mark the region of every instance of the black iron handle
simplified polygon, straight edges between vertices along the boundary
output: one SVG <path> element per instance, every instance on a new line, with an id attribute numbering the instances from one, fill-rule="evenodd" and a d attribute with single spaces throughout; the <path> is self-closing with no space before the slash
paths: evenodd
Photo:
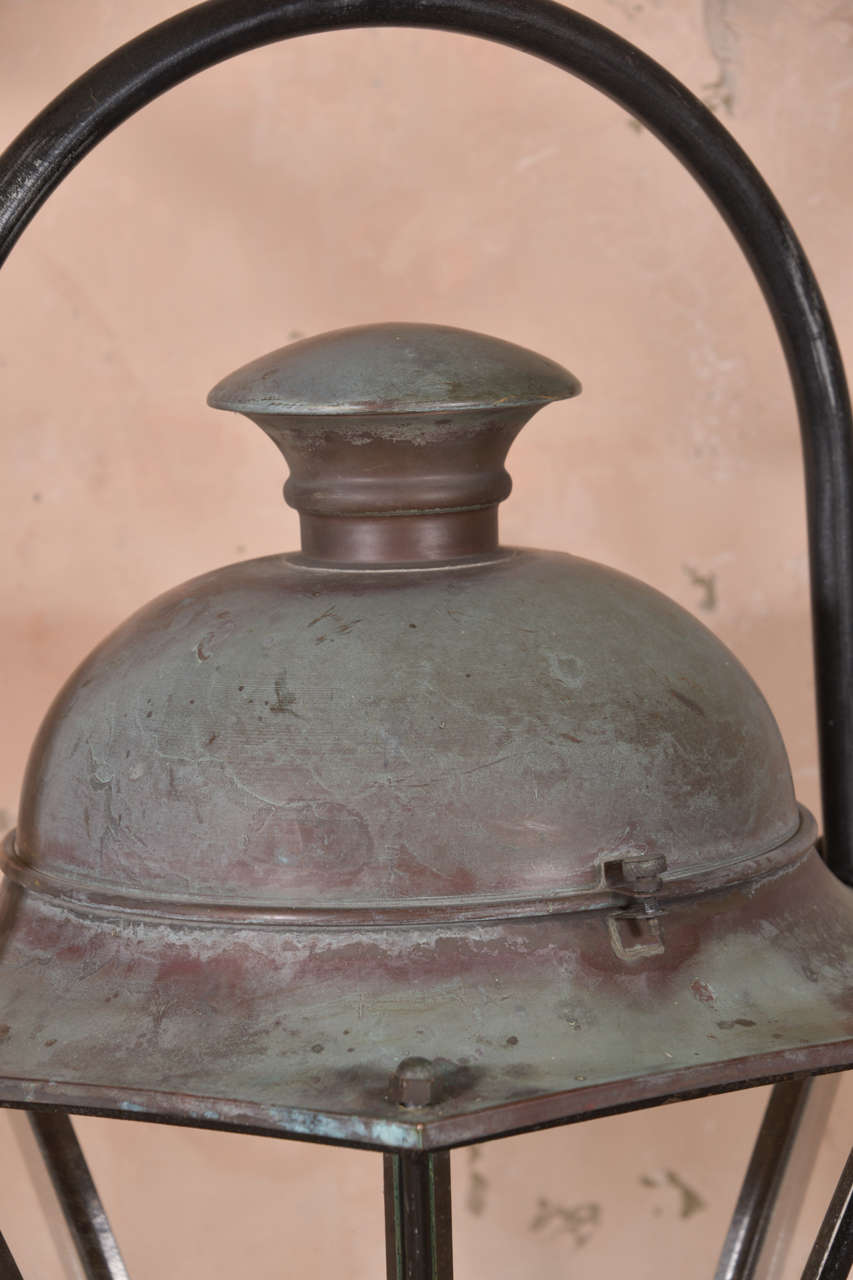
<path id="1" fill-rule="evenodd" d="M 302 34 L 366 26 L 428 27 L 488 38 L 544 59 L 580 77 L 615 100 L 656 134 L 702 185 L 734 233 L 761 286 L 782 342 L 795 394 L 802 433 L 807 502 L 822 791 L 827 862 L 840 877 L 853 884 L 853 422 L 841 358 L 823 298 L 802 249 L 778 203 L 752 163 L 717 119 L 676 79 L 631 44 L 587 18 L 550 0 L 208 0 L 153 28 L 111 54 L 61 93 L 19 136 L 0 159 L 0 264 L 43 201 L 84 155 L 132 113 L 191 75 L 241 52 Z"/>

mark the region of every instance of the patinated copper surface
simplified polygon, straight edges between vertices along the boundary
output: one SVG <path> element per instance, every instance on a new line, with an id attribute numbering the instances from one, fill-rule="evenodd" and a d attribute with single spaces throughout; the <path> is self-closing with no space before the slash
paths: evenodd
<path id="1" fill-rule="evenodd" d="M 769 859 L 797 834 L 799 821 L 785 755 L 772 715 L 743 668 L 687 613 L 637 581 L 570 556 L 511 550 L 479 566 L 371 573 L 313 570 L 277 556 L 233 566 L 183 585 L 135 615 L 85 662 L 53 705 L 34 748 L 21 802 L 15 856 L 37 870 L 44 891 L 136 895 L 188 905 L 326 912 L 357 905 L 367 914 L 410 906 L 480 909 L 492 917 L 506 902 L 605 905 L 615 896 L 604 882 L 605 863 L 650 852 L 667 858 L 667 890 L 741 878 L 743 860 Z"/>
<path id="2" fill-rule="evenodd" d="M 853 1059 L 852 896 L 819 862 L 813 819 L 796 805 L 784 748 L 770 710 L 746 672 L 712 634 L 671 601 L 627 576 L 570 556 L 499 547 L 495 506 L 510 489 L 503 458 L 520 425 L 544 402 L 577 393 L 577 380 L 549 361 L 482 336 L 426 326 L 371 326 L 293 345 L 224 380 L 211 401 L 248 412 L 281 447 L 292 467 L 286 494 L 303 516 L 303 551 L 218 569 L 154 600 L 105 641 L 73 675 L 46 718 L 29 763 L 17 832 L 6 841 L 5 947 L 0 972 L 0 1101 L 41 1102 L 398 1148 L 435 1147 L 691 1092 L 850 1064 Z M 409 1088 L 395 1071 L 408 1059 L 433 1063 L 434 1080 Z M 325 357 L 337 403 L 318 388 Z"/>
<path id="3" fill-rule="evenodd" d="M 267 433 L 286 457 L 291 472 L 284 490 L 286 501 L 300 512 L 302 553 L 310 561 L 358 565 L 433 562 L 494 552 L 498 545 L 497 504 L 508 496 L 512 484 L 504 466 L 507 451 L 520 429 L 543 404 L 579 394 L 578 379 L 555 363 L 513 344 L 450 327 L 419 324 L 383 324 L 347 329 L 294 343 L 247 365 L 219 383 L 208 396 L 211 406 L 244 412 Z"/>
<path id="4" fill-rule="evenodd" d="M 850 996 L 850 896 L 813 855 L 780 874 L 670 907 L 662 920 L 663 946 L 623 960 L 614 950 L 607 911 L 588 911 L 532 920 L 424 927 L 293 928 L 184 925 L 116 912 L 80 913 L 33 893 L 19 914 L 4 957 L 2 1091 L 5 1102 L 47 1102 L 129 1116 L 166 1118 L 391 1148 L 441 1147 L 609 1109 L 850 1062 L 853 1015 Z M 444 1084 L 439 1102 L 421 1109 L 400 1106 L 391 1081 L 399 1062 L 415 1054 L 433 1061 Z"/>

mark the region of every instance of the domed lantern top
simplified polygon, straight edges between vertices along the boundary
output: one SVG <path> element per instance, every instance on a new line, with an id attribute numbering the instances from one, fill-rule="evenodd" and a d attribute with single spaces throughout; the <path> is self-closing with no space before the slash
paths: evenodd
<path id="1" fill-rule="evenodd" d="M 785 1073 L 800 1050 L 804 1010 L 814 1025 L 810 1051 L 826 1066 L 843 1060 L 853 1032 L 843 976 L 850 950 L 847 898 L 815 854 L 813 819 L 796 805 L 781 736 L 759 691 L 733 656 L 686 611 L 634 579 L 572 556 L 501 547 L 496 507 L 510 490 L 503 459 L 518 430 L 541 405 L 578 393 L 577 379 L 553 362 L 508 343 L 447 327 L 394 324 L 350 329 L 293 344 L 235 372 L 211 392 L 211 404 L 248 414 L 278 444 L 291 468 L 284 495 L 300 511 L 302 550 L 217 569 L 158 598 L 118 629 L 73 675 L 46 718 L 28 766 L 17 833 L 7 840 L 6 872 L 21 899 L 7 952 L 20 977 L 0 1057 L 6 1092 L 25 1057 L 30 1089 L 51 1100 L 85 1096 L 162 1114 L 400 1147 L 454 1141 L 735 1078 Z M 413 1107 L 395 1068 L 415 1057 L 436 1077 Z"/>
<path id="2" fill-rule="evenodd" d="M 662 596 L 623 575 L 571 557 L 498 548 L 497 504 L 510 490 L 503 459 L 518 430 L 541 404 L 578 393 L 578 381 L 554 363 L 509 343 L 446 327 L 380 324 L 305 340 L 254 362 L 215 387 L 210 404 L 247 413 L 273 438 L 291 464 L 285 495 L 301 514 L 303 553 L 232 566 L 178 588 L 137 615 L 81 668 L 50 714 L 32 759 L 24 791 L 16 857 L 76 894 L 144 895 L 183 910 L 313 912 L 319 918 L 341 909 L 391 919 L 398 910 L 455 918 L 606 902 L 621 859 L 656 856 L 674 892 L 702 876 L 738 878 L 744 859 L 773 858 L 803 837 L 784 750 L 771 714 L 749 677 L 708 631 Z"/>

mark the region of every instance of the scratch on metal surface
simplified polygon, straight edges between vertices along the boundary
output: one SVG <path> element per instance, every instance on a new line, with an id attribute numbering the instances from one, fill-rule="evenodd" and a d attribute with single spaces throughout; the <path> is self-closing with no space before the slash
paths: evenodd
<path id="1" fill-rule="evenodd" d="M 306 625 L 309 629 L 325 619 L 335 616 L 335 606 L 333 604 Z"/>
<path id="2" fill-rule="evenodd" d="M 413 789 L 425 788 L 447 778 L 468 776 L 494 767 L 522 753 L 509 753 L 465 770 L 450 770 L 420 782 L 410 782 L 403 778 L 393 778 L 393 782 L 398 785 L 405 785 Z"/>

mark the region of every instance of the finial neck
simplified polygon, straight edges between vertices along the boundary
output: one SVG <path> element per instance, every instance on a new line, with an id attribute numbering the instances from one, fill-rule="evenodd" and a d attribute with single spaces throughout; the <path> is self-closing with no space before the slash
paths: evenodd
<path id="1" fill-rule="evenodd" d="M 542 405 L 578 394 L 578 380 L 558 364 L 514 344 L 468 331 L 436 325 L 395 323 L 363 326 L 306 339 L 255 360 L 219 383 L 207 398 L 212 406 L 243 412 L 266 432 L 285 456 L 291 473 L 284 490 L 286 501 L 300 512 L 304 557 L 326 564 L 374 566 L 424 564 L 487 555 L 498 549 L 497 506 L 510 492 L 511 481 L 503 466 L 509 446 L 522 426 Z"/>
<path id="2" fill-rule="evenodd" d="M 538 406 L 514 406 L 438 413 L 295 416 L 276 414 L 249 415 L 277 445 L 289 464 L 290 475 L 284 489 L 286 501 L 300 513 L 303 555 L 312 560 L 341 564 L 375 565 L 433 562 L 492 553 L 498 546 L 497 505 L 510 493 L 511 481 L 503 465 L 512 440 Z"/>
<path id="3" fill-rule="evenodd" d="M 475 559 L 494 554 L 499 547 L 497 507 L 475 511 L 375 518 L 363 517 L 326 517 L 301 514 L 300 519 L 302 557 L 311 563 L 343 567 L 413 567 Z"/>

